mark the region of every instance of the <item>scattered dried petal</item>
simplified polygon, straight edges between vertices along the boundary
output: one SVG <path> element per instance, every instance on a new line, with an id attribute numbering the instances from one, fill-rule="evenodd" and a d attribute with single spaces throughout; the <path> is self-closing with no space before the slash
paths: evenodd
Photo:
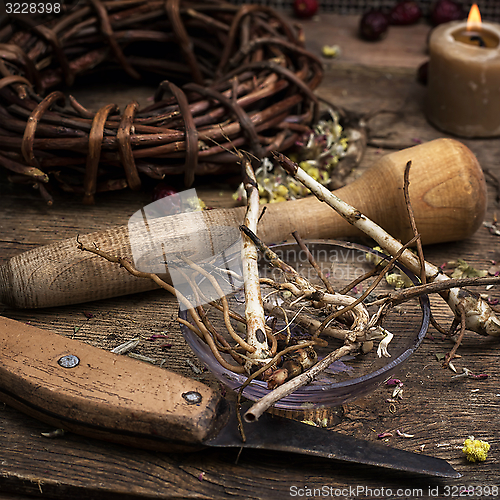
<path id="1" fill-rule="evenodd" d="M 382 433 L 377 436 L 379 440 L 380 439 L 383 439 L 389 437 L 393 437 L 393 434 L 390 432 L 386 432 Z"/>
<path id="2" fill-rule="evenodd" d="M 111 352 L 117 354 L 121 355 L 127 353 L 136 347 L 140 342 L 140 338 L 134 338 L 118 346 L 111 350 Z"/>
<path id="3" fill-rule="evenodd" d="M 152 341 L 159 339 L 164 339 L 168 338 L 168 335 L 162 334 L 153 334 L 148 338 L 145 340 Z"/>
<path id="4" fill-rule="evenodd" d="M 156 364 L 157 362 L 157 360 L 153 358 L 136 353 L 130 352 L 126 355 L 135 359 L 152 364 Z"/>
<path id="5" fill-rule="evenodd" d="M 301 423 L 305 423 L 304 424 L 317 427 L 318 425 L 314 422 L 310 420 L 302 420 Z"/>
<path id="6" fill-rule="evenodd" d="M 392 378 L 388 380 L 387 379 L 386 385 L 392 386 L 397 385 L 403 384 L 402 383 L 400 379 Z"/>
<path id="7" fill-rule="evenodd" d="M 414 436 L 415 435 L 405 433 L 400 431 L 401 430 L 397 429 L 396 432 L 397 435 L 401 437 L 408 438 L 413 438 Z"/>
<path id="8" fill-rule="evenodd" d="M 403 383 L 395 388 L 392 394 L 392 397 L 402 399 L 403 397 Z"/>
<path id="9" fill-rule="evenodd" d="M 196 375 L 202 374 L 202 370 L 195 365 L 191 360 L 187 359 L 186 358 L 186 363 L 192 370 Z"/>
<path id="10" fill-rule="evenodd" d="M 64 429 L 59 428 L 49 432 L 42 432 L 41 435 L 47 438 L 51 438 L 52 439 L 64 436 L 65 432 Z"/>
<path id="11" fill-rule="evenodd" d="M 483 226 L 487 228 L 492 235 L 500 236 L 500 230 L 495 223 L 493 223 L 483 222 Z"/>

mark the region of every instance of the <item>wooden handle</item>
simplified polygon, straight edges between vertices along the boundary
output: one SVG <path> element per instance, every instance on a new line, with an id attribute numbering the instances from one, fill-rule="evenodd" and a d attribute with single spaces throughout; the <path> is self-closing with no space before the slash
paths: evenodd
<path id="1" fill-rule="evenodd" d="M 460 142 L 450 139 L 440 139 L 384 156 L 370 169 L 354 182 L 336 191 L 339 197 L 364 213 L 401 241 L 408 241 L 412 234 L 403 193 L 403 179 L 406 162 L 412 161 L 409 190 L 417 226 L 424 244 L 439 243 L 467 238 L 475 232 L 483 221 L 486 209 L 486 187 L 483 173 L 474 154 Z M 155 285 L 149 280 L 135 278 L 101 258 L 79 251 L 75 238 L 35 249 L 13 258 L 0 271 L 0 300 L 16 307 L 43 307 L 78 303 L 153 289 Z M 297 231 L 304 239 L 351 237 L 359 236 L 358 231 L 324 204 L 311 197 L 303 199 L 268 205 L 267 210 L 259 225 L 259 236 L 267 243 L 279 242 L 288 239 L 293 231 Z M 104 251 L 131 259 L 131 251 L 127 227 L 117 227 L 104 232 L 93 233 L 80 238 L 86 246 L 95 243 Z M 238 227 L 243 219 L 244 207 L 220 209 L 203 212 L 203 217 L 208 227 Z M 167 227 L 175 224 L 175 216 L 171 216 L 162 224 Z"/>
<path id="2" fill-rule="evenodd" d="M 227 420 L 229 409 L 218 394 L 202 383 L 128 357 L 117 355 L 53 333 L 0 316 L 0 400 L 38 419 L 56 427 L 91 437 L 149 449 L 168 451 L 186 451 L 202 448 L 204 442 L 214 436 Z"/>

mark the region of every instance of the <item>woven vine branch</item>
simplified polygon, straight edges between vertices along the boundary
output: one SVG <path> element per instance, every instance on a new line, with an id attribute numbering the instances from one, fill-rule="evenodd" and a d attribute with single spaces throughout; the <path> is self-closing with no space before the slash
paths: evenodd
<path id="1" fill-rule="evenodd" d="M 289 25 L 278 13 L 268 7 L 253 5 L 238 7 L 219 0 L 199 2 L 179 0 L 154 1 L 144 0 L 87 0 L 72 11 L 44 25 L 34 26 L 21 19 L 11 20 L 0 28 L 0 166 L 9 171 L 9 181 L 34 184 L 50 202 L 52 185 L 82 195 L 85 203 L 93 203 L 95 193 L 126 188 L 139 189 L 144 176 L 160 179 L 167 175 L 183 174 L 186 186 L 191 185 L 196 174 L 239 172 L 238 160 L 224 148 L 242 147 L 261 159 L 273 150 L 285 150 L 317 120 L 318 102 L 313 92 L 322 79 L 322 63 L 304 48 L 301 29 Z M 59 84 L 72 85 L 78 77 L 103 66 L 117 65 L 136 80 L 147 72 L 157 74 L 161 79 L 152 104 L 142 109 L 134 100 L 121 110 L 112 102 L 95 111 L 86 109 L 72 96 L 57 90 Z"/>

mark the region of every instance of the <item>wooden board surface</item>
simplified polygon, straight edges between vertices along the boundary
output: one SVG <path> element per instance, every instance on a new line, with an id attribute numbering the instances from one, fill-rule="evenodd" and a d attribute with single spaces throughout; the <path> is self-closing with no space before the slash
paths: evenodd
<path id="1" fill-rule="evenodd" d="M 452 346 L 431 328 L 431 336 L 405 366 L 400 377 L 404 383 L 404 399 L 390 406 L 391 389 L 384 387 L 342 409 L 320 410 L 289 416 L 310 419 L 347 434 L 375 441 L 378 434 L 390 430 L 395 436 L 386 440 L 388 446 L 423 453 L 448 460 L 464 476 L 456 480 L 442 480 L 317 459 L 245 450 L 237 461 L 236 452 L 212 450 L 183 455 L 140 451 L 71 435 L 51 440 L 40 435 L 51 428 L 0 404 L 0 498 L 38 497 L 64 499 L 71 498 L 290 498 L 291 487 L 392 489 L 392 499 L 400 489 L 416 489 L 412 497 L 430 497 L 429 487 L 441 497 L 458 495 L 461 487 L 499 486 L 500 462 L 498 420 L 500 397 L 498 366 L 500 341 L 468 333 L 454 366 L 490 375 L 485 381 L 454 377 L 451 371 L 442 369 L 435 354 L 443 354 Z M 319 21 L 304 24 L 309 47 L 316 52 L 324 44 L 340 44 L 344 53 L 339 60 L 327 61 L 327 73 L 318 93 L 330 101 L 363 114 L 383 109 L 398 113 L 381 115 L 371 123 L 371 144 L 355 177 L 384 153 L 443 136 L 426 122 L 422 109 L 426 89 L 415 81 L 416 68 L 425 58 L 426 25 L 395 29 L 379 44 L 365 44 L 354 36 L 358 18 L 326 15 Z M 0 304 L 0 313 L 107 349 L 133 337 L 167 332 L 171 348 L 162 351 L 154 342 L 142 342 L 138 352 L 166 360 L 165 367 L 216 385 L 207 371 L 196 376 L 185 360 L 200 365 L 187 349 L 175 321 L 176 301 L 159 290 L 136 295 L 73 306 L 39 310 L 14 310 Z M 84 207 L 79 200 L 63 197 L 49 208 L 34 193 L 7 184 L 2 176 L 0 206 L 0 265 L 19 253 L 50 242 L 126 223 L 134 212 L 151 201 L 149 193 L 115 193 L 91 207 Z M 487 269 L 493 260 L 500 260 L 500 239 L 483 228 L 466 241 L 426 247 L 426 258 L 438 265 L 461 257 L 478 269 Z M 499 140 L 463 140 L 477 156 L 482 166 L 499 175 Z M 492 448 L 487 462 L 478 464 L 467 464 L 459 447 L 470 434 L 490 442 Z M 196 185 L 208 206 L 227 206 L 234 184 Z M 489 202 L 486 220 L 491 221 L 499 209 L 493 186 L 489 185 Z M 149 89 L 121 89 L 120 98 L 126 102 L 130 94 L 147 101 Z M 449 325 L 450 317 L 438 299 L 432 301 L 437 320 Z M 121 86 L 113 82 L 102 89 L 97 100 L 104 101 Z M 74 92 L 88 105 L 95 97 L 95 92 L 82 88 Z M 486 292 L 484 286 L 480 291 L 500 299 L 499 286 Z M 413 438 L 397 437 L 396 430 L 412 434 Z"/>

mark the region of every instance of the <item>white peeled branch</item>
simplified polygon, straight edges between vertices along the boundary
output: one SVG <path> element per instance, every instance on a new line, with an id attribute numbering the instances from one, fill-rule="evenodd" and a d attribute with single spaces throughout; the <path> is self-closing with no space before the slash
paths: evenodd
<path id="1" fill-rule="evenodd" d="M 259 279 L 258 260 L 258 251 L 251 239 L 243 233 L 242 238 L 242 271 L 244 282 L 246 330 L 246 340 L 256 351 L 247 353 L 248 360 L 245 364 L 246 370 L 249 374 L 254 363 L 264 364 L 270 361 L 270 355 L 269 346 L 267 341 L 265 319 Z M 247 194 L 247 208 L 243 224 L 248 227 L 252 232 L 256 233 L 259 216 L 259 195 L 254 173 L 249 158 L 243 159 L 245 168 L 245 187 Z"/>

